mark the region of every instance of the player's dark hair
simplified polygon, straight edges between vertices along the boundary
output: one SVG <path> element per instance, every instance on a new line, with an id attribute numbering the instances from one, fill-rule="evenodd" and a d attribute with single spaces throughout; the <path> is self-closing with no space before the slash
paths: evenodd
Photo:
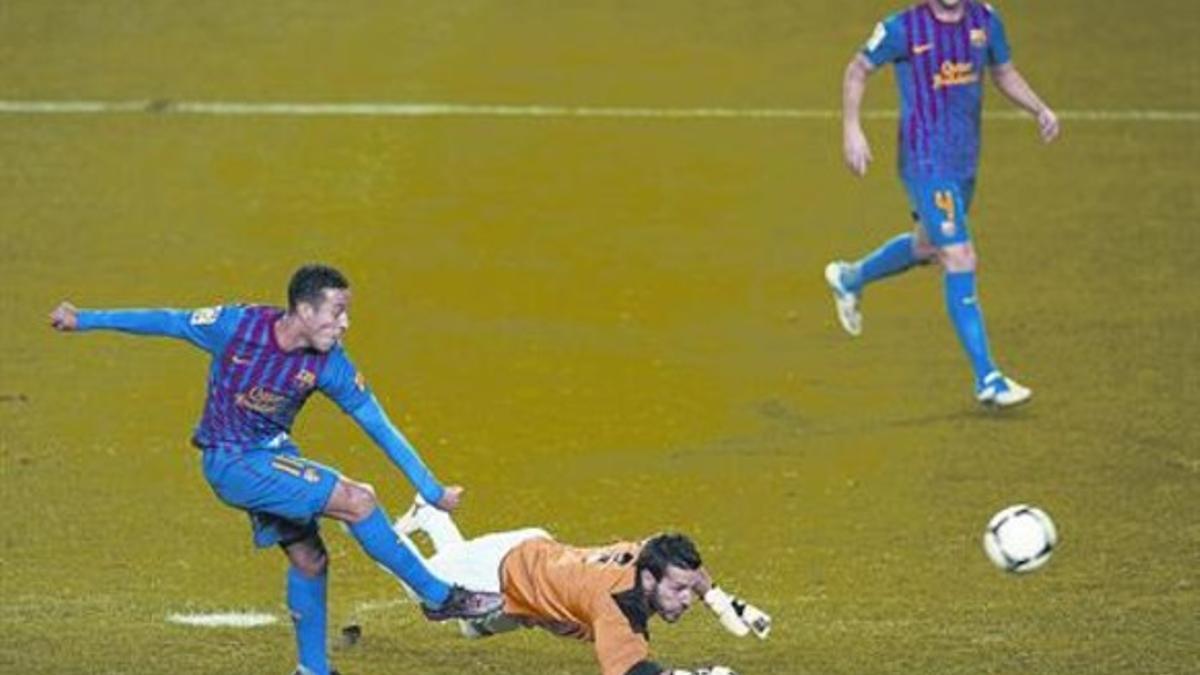
<path id="1" fill-rule="evenodd" d="M 635 564 L 639 577 L 642 570 L 649 570 L 656 580 L 661 580 L 669 565 L 688 570 L 695 570 L 701 567 L 702 563 L 701 557 L 694 544 L 687 536 L 675 533 L 666 533 L 651 538 L 643 546 Z"/>
<path id="2" fill-rule="evenodd" d="M 317 306 L 324 298 L 324 290 L 329 289 L 349 289 L 349 283 L 345 276 L 333 267 L 319 264 L 308 264 L 299 268 L 293 275 L 288 285 L 288 305 L 289 311 L 295 311 L 299 303 L 304 302 Z"/>

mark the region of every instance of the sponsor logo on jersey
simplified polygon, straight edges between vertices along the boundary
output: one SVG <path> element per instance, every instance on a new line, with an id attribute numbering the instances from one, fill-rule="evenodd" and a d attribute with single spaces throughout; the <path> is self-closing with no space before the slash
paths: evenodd
<path id="1" fill-rule="evenodd" d="M 914 44 L 911 52 L 915 55 L 920 55 L 928 52 L 933 49 L 933 43 L 925 43 L 921 44 Z"/>
<path id="2" fill-rule="evenodd" d="M 354 379 L 354 383 L 359 391 L 366 391 L 366 386 L 365 376 L 361 372 L 357 372 Z"/>
<path id="3" fill-rule="evenodd" d="M 944 61 L 941 65 L 939 72 L 933 77 L 933 86 L 935 90 L 947 87 L 971 84 L 977 82 L 979 78 L 972 62 L 962 62 Z"/>
<path id="4" fill-rule="evenodd" d="M 287 399 L 284 395 L 273 392 L 261 386 L 256 386 L 247 391 L 238 393 L 235 400 L 237 406 L 263 414 L 273 414 L 279 412 L 283 407 Z"/>

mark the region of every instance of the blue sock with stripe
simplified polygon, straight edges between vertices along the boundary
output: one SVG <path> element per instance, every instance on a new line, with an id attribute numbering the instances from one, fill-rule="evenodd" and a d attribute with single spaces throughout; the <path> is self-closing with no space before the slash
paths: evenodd
<path id="1" fill-rule="evenodd" d="M 991 358 L 982 313 L 976 295 L 976 277 L 974 271 L 968 272 L 947 272 L 944 276 L 944 286 L 947 309 L 960 341 L 970 360 L 974 371 L 977 389 L 982 383 L 984 378 L 996 369 Z"/>
<path id="2" fill-rule="evenodd" d="M 915 238 L 913 234 L 907 233 L 896 236 L 851 266 L 843 282 L 848 290 L 859 294 L 865 286 L 873 282 L 909 269 L 918 262 L 914 252 Z"/>
<path id="3" fill-rule="evenodd" d="M 314 675 L 328 675 L 329 671 L 326 647 L 326 618 L 327 574 L 323 573 L 316 577 L 308 577 L 294 567 L 289 567 L 287 574 L 287 602 L 294 626 L 300 665 Z"/>
<path id="4" fill-rule="evenodd" d="M 377 507 L 369 516 L 360 522 L 347 525 L 350 531 L 368 555 L 395 575 L 416 592 L 428 606 L 437 607 L 444 603 L 450 594 L 450 587 L 427 569 L 417 554 L 402 542 L 390 526 L 386 516 L 381 508 Z"/>

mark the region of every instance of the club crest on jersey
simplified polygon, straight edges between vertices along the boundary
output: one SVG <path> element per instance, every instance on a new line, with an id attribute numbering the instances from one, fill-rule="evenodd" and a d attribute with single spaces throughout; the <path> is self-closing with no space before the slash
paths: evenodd
<path id="1" fill-rule="evenodd" d="M 986 30 L 981 28 L 970 29 L 969 37 L 971 45 L 977 48 L 985 46 L 988 39 Z"/>
<path id="2" fill-rule="evenodd" d="M 238 393 L 235 398 L 236 405 L 263 414 L 274 414 L 281 410 L 286 400 L 285 396 L 268 390 L 261 386 L 256 386 L 247 391 Z"/>
<path id="3" fill-rule="evenodd" d="M 941 64 L 940 72 L 933 76 L 933 89 L 938 89 L 975 83 L 979 79 L 972 62 L 959 62 L 945 61 Z"/>
<path id="4" fill-rule="evenodd" d="M 306 369 L 301 369 L 293 378 L 296 387 L 302 390 L 306 390 L 311 388 L 315 385 L 316 377 L 314 373 Z"/>

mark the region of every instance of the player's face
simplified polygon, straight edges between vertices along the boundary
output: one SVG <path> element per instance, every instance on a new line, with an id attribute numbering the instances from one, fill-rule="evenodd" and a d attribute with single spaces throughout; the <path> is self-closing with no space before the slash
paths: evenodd
<path id="1" fill-rule="evenodd" d="M 695 598 L 694 589 L 700 580 L 700 573 L 695 570 L 689 570 L 669 565 L 661 578 L 653 583 L 653 588 L 646 586 L 650 592 L 650 605 L 667 623 L 674 623 L 689 609 Z M 653 577 L 646 571 L 647 576 Z"/>
<path id="2" fill-rule="evenodd" d="M 298 310 L 307 340 L 313 349 L 323 352 L 331 350 L 343 337 L 349 327 L 349 308 L 351 297 L 350 289 L 323 289 L 323 300 L 314 306 L 307 303 L 300 303 Z"/>

